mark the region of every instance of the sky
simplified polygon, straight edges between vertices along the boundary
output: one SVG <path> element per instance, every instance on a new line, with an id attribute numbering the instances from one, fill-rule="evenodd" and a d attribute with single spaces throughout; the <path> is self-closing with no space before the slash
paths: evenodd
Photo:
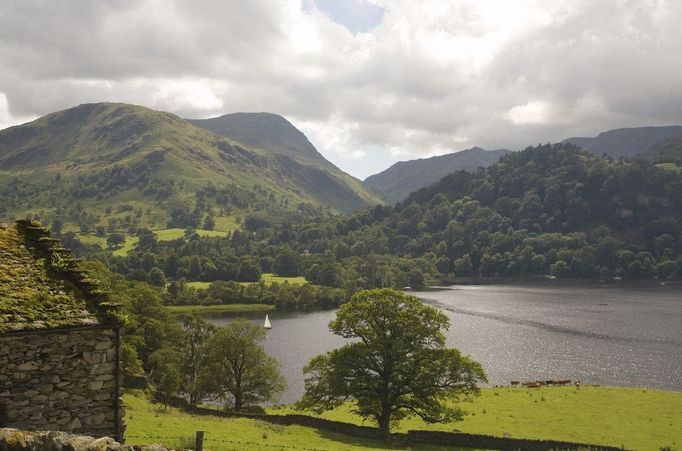
<path id="1" fill-rule="evenodd" d="M 142 105 L 191 118 L 206 118 L 239 111 L 265 111 L 281 114 L 303 131 L 326 158 L 361 180 L 399 161 L 444 154 L 472 147 L 521 149 L 538 143 L 555 142 L 571 136 L 593 136 L 610 128 L 682 124 L 682 0 L 663 0 L 125 0 L 92 1 L 2 0 L 0 4 L 0 129 L 86 102 L 115 101 Z"/>

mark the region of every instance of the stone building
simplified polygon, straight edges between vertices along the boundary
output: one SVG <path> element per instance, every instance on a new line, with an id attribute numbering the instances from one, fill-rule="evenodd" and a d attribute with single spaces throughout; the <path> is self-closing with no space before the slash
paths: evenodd
<path id="1" fill-rule="evenodd" d="M 41 225 L 28 221 L 18 221 L 16 225 L 0 225 L 0 426 L 29 430 L 56 430 L 96 436 L 109 436 L 122 441 L 124 430 L 120 397 L 121 370 L 120 365 L 120 324 L 118 306 L 108 301 L 107 294 L 98 288 L 98 283 L 78 268 L 77 261 Z"/>

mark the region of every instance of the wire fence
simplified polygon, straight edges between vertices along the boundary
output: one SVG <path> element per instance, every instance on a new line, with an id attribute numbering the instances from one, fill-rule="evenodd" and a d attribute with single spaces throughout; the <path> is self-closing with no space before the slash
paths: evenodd
<path id="1" fill-rule="evenodd" d="M 203 440 L 205 450 L 242 450 L 246 445 L 251 449 L 284 450 L 323 451 L 328 451 L 323 448 L 315 448 L 286 445 L 280 445 L 268 443 L 237 440 L 221 439 L 213 439 L 207 436 Z M 153 441 L 167 447 L 172 447 L 178 449 L 194 449 L 195 445 L 195 436 L 153 436 L 131 435 L 126 434 L 126 441 L 136 443 L 135 439 L 142 440 L 148 443 Z"/>

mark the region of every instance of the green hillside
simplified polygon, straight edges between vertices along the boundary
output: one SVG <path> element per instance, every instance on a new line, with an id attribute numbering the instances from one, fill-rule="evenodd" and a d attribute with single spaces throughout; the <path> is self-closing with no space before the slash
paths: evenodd
<path id="1" fill-rule="evenodd" d="M 342 171 L 322 156 L 304 134 L 283 117 L 272 113 L 233 113 L 210 119 L 190 119 L 188 122 L 217 134 L 227 137 L 249 146 L 262 149 L 275 154 L 284 156 L 301 164 L 324 172 L 337 182 L 351 190 L 367 207 L 382 203 L 379 196 L 360 181 Z M 346 210 L 358 209 L 354 207 Z"/>
<path id="2" fill-rule="evenodd" d="M 682 164 L 682 135 L 680 135 L 666 140 L 657 144 L 646 151 L 638 155 L 638 158 L 659 163 L 673 163 Z"/>
<path id="3" fill-rule="evenodd" d="M 172 114 L 132 105 L 101 103 L 83 105 L 48 115 L 29 123 L 0 131 L 0 218 L 5 219 L 38 213 L 44 218 L 54 217 L 91 228 L 100 225 L 115 229 L 143 226 L 154 228 L 198 226 L 211 217 L 219 225 L 222 218 L 241 219 L 253 211 L 284 217 L 284 212 L 316 214 L 321 209 L 331 212 L 350 211 L 373 204 L 362 189 L 357 191 L 338 177 L 318 167 L 305 164 L 279 153 L 246 146 L 193 125 Z"/>
<path id="4" fill-rule="evenodd" d="M 292 227 L 285 234 L 278 231 L 280 249 L 287 245 L 297 252 L 311 251 L 300 272 L 311 282 L 324 285 L 361 288 L 419 286 L 425 283 L 447 283 L 459 277 L 494 276 L 521 276 L 659 278 L 682 278 L 682 203 L 679 193 L 682 189 L 682 174 L 678 171 L 641 161 L 612 161 L 581 151 L 569 144 L 541 146 L 506 155 L 499 163 L 474 173 L 460 171 L 412 194 L 402 202 L 390 207 L 380 207 L 340 217 L 324 219 Z M 269 234 L 263 231 L 258 255 L 267 255 L 270 248 Z"/>

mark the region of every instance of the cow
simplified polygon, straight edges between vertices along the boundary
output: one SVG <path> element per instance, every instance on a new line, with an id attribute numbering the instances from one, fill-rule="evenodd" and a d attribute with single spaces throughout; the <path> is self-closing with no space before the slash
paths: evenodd
<path id="1" fill-rule="evenodd" d="M 518 386 L 520 383 L 521 382 L 517 380 L 513 380 L 510 385 L 513 387 Z"/>

